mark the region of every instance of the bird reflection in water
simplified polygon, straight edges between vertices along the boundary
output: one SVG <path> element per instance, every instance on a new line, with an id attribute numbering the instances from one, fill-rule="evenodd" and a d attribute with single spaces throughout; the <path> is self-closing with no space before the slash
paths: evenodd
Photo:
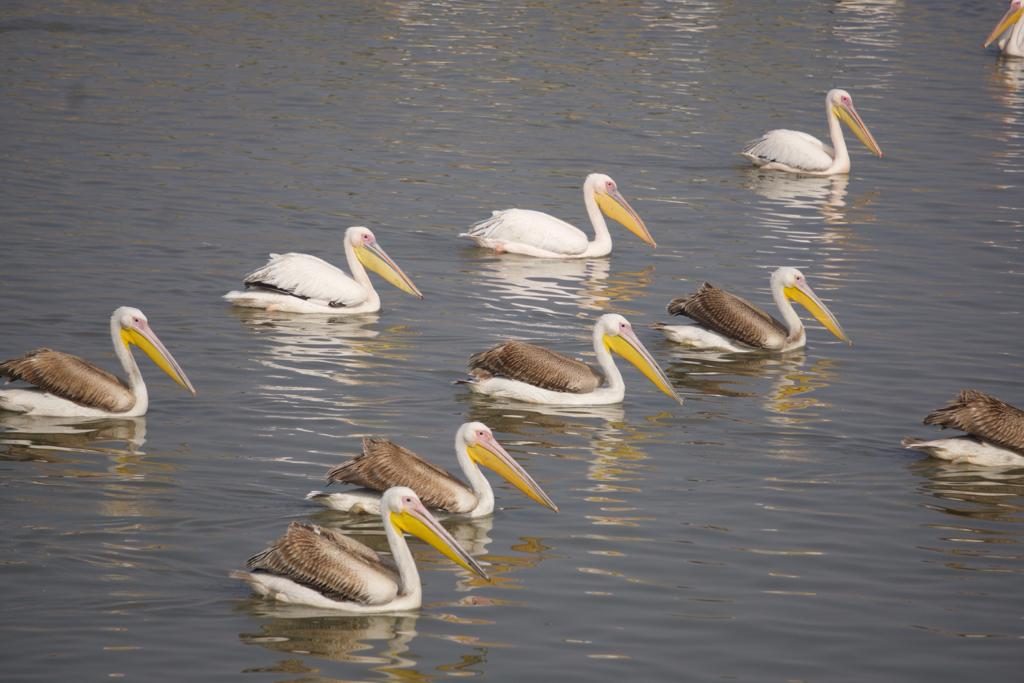
<path id="1" fill-rule="evenodd" d="M 685 355 L 677 353 L 676 360 L 667 365 L 666 371 L 676 386 L 684 386 L 704 395 L 737 398 L 761 398 L 776 424 L 798 424 L 817 419 L 809 414 L 796 415 L 817 408 L 828 408 L 829 404 L 810 394 L 829 385 L 835 380 L 839 362 L 830 358 L 817 358 L 807 367 L 805 351 L 801 349 L 781 355 L 766 354 L 760 355 L 720 353 L 708 353 Z M 770 383 L 766 388 L 758 387 L 764 380 Z"/>
<path id="2" fill-rule="evenodd" d="M 480 259 L 473 264 L 476 271 L 469 273 L 480 286 L 473 294 L 484 302 L 491 310 L 508 311 L 532 311 L 578 317 L 580 310 L 604 311 L 613 301 L 617 311 L 631 312 L 621 305 L 640 296 L 653 280 L 654 266 L 648 266 L 638 271 L 619 272 L 610 277 L 610 260 L 605 258 L 593 259 L 540 259 L 516 255 L 505 255 L 500 258 Z M 501 306 L 495 306 L 494 301 L 501 301 Z"/>
<path id="3" fill-rule="evenodd" d="M 1001 144 L 999 148 L 993 152 L 994 161 L 1004 172 L 1018 174 L 1024 164 L 1024 134 L 1021 130 L 1021 123 L 1024 118 L 1024 59 L 1012 58 L 1001 58 L 992 65 L 989 78 L 997 97 L 1005 108 L 994 115 L 999 124 L 991 126 L 994 136 Z M 1007 183 L 1007 188 L 1016 187 L 1016 183 Z"/>
<path id="4" fill-rule="evenodd" d="M 924 507 L 942 515 L 925 526 L 937 533 L 934 543 L 924 546 L 929 551 L 948 555 L 944 562 L 949 569 L 1021 574 L 1020 560 L 1024 553 L 1021 549 L 1024 538 L 1024 468 L 1003 468 L 962 464 L 928 458 L 911 460 L 907 469 L 921 480 L 918 489 L 924 500 Z M 1017 530 L 1012 532 L 1006 524 L 1017 524 Z"/>
<path id="5" fill-rule="evenodd" d="M 160 517 L 159 505 L 153 494 L 156 486 L 173 484 L 178 467 L 175 459 L 148 455 L 141 449 L 146 441 L 146 418 L 86 418 L 6 416 L 0 421 L 0 460 L 48 463 L 41 476 L 47 480 L 84 479 L 95 489 L 96 512 L 105 518 Z"/>
<path id="6" fill-rule="evenodd" d="M 254 617 L 269 619 L 262 623 L 257 633 L 242 633 L 238 636 L 243 643 L 260 646 L 276 652 L 299 655 L 299 659 L 283 659 L 274 666 L 248 670 L 244 672 L 313 673 L 317 669 L 304 663 L 302 658 L 309 656 L 335 661 L 367 665 L 369 669 L 393 678 L 409 681 L 425 681 L 434 679 L 416 670 L 416 660 L 405 655 L 418 634 L 416 627 L 419 616 L 415 614 L 339 616 L 322 610 L 269 603 L 259 600 L 252 600 L 244 606 Z"/>
<path id="7" fill-rule="evenodd" d="M 60 460 L 59 452 L 74 453 L 89 452 L 117 456 L 142 455 L 141 448 L 146 440 L 146 417 L 124 418 L 100 418 L 36 417 L 9 415 L 0 420 L 0 458 L 10 460 L 55 462 Z"/>
<path id="8" fill-rule="evenodd" d="M 778 219 L 793 217 L 787 212 L 806 212 L 808 219 L 820 215 L 828 224 L 843 224 L 847 223 L 846 214 L 849 176 L 844 174 L 822 177 L 801 176 L 789 174 L 765 173 L 751 170 L 747 172 L 745 186 L 774 205 L 772 209 L 784 208 L 788 214 L 779 214 Z"/>
<path id="9" fill-rule="evenodd" d="M 272 412 L 275 417 L 300 415 L 301 419 L 346 420 L 352 413 L 389 392 L 403 380 L 390 370 L 415 356 L 417 333 L 406 325 L 398 324 L 379 327 L 377 314 L 342 317 L 276 314 L 256 310 L 232 309 L 232 313 L 249 329 L 260 343 L 255 345 L 251 356 L 257 363 L 251 369 L 261 375 L 254 391 L 267 402 L 253 404 L 255 410 Z M 375 398 L 364 391 L 341 394 L 333 388 L 338 384 L 360 388 L 373 387 L 381 392 Z M 385 428 L 391 418 L 389 411 L 378 409 L 379 424 L 361 424 L 362 429 Z M 311 384 L 309 380 L 325 380 L 329 385 Z"/>

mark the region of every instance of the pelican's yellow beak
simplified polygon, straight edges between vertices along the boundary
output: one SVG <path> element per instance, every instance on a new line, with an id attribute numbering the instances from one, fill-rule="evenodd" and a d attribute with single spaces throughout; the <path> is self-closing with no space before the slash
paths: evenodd
<path id="1" fill-rule="evenodd" d="M 422 504 L 417 500 L 415 504 L 408 509 L 398 512 L 390 512 L 391 523 L 399 530 L 413 535 L 428 543 L 455 563 L 467 570 L 477 574 L 486 580 L 490 580 L 486 573 L 469 553 L 463 549 L 450 533 L 444 529 Z"/>
<path id="2" fill-rule="evenodd" d="M 625 199 L 616 189 L 609 192 L 596 192 L 595 198 L 601 211 L 610 218 L 618 222 L 650 246 L 657 247 L 656 243 L 642 220 Z"/>
<path id="3" fill-rule="evenodd" d="M 511 483 L 527 496 L 539 504 L 558 512 L 558 508 L 543 490 L 526 471 L 493 437 L 482 439 L 474 444 L 467 446 L 467 451 L 473 461 L 492 470 Z"/>
<path id="4" fill-rule="evenodd" d="M 196 391 L 188 378 L 177 362 L 148 325 L 144 321 L 139 328 L 122 327 L 121 332 L 122 340 L 128 345 L 133 344 L 140 348 L 153 362 L 177 383 L 194 395 Z"/>
<path id="5" fill-rule="evenodd" d="M 795 286 L 783 288 L 784 294 L 790 299 L 799 303 L 811 312 L 813 316 L 835 336 L 851 345 L 852 342 L 845 333 L 836 318 L 826 305 L 818 298 L 809 285 L 804 282 Z"/>
<path id="6" fill-rule="evenodd" d="M 833 105 L 833 111 L 840 120 L 844 122 L 867 148 L 878 157 L 883 157 L 883 152 L 851 103 L 847 105 L 837 104 Z"/>
<path id="7" fill-rule="evenodd" d="M 606 347 L 611 351 L 620 355 L 636 367 L 657 387 L 664 393 L 681 404 L 683 400 L 676 392 L 664 372 L 636 336 L 632 329 L 623 331 L 616 335 L 605 334 L 603 340 Z"/>
<path id="8" fill-rule="evenodd" d="M 1010 7 L 985 41 L 982 47 L 987 47 L 1021 18 L 1024 13 L 1024 4 L 1015 6 L 1011 5 Z"/>
<path id="9" fill-rule="evenodd" d="M 355 248 L 357 257 L 364 266 L 378 274 L 395 287 L 422 300 L 423 295 L 398 266 L 377 243 L 367 245 L 363 244 Z"/>

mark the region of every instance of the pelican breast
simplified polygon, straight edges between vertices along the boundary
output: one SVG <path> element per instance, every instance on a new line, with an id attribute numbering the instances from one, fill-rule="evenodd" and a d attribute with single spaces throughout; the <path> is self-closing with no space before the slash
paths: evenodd
<path id="1" fill-rule="evenodd" d="M 311 524 L 292 522 L 284 535 L 270 547 L 250 558 L 246 564 L 250 570 L 281 576 L 320 593 L 332 600 L 370 605 L 388 603 L 396 597 L 400 580 L 396 571 L 384 563 L 374 550 L 336 530 Z"/>
<path id="2" fill-rule="evenodd" d="M 264 289 L 336 307 L 356 306 L 366 300 L 367 294 L 363 287 L 339 268 L 313 255 L 292 252 L 284 254 L 270 254 L 270 260 L 262 267 L 248 274 L 243 281 L 247 288 Z"/>
<path id="3" fill-rule="evenodd" d="M 775 129 L 767 132 L 760 137 L 749 142 L 741 153 L 759 166 L 771 163 L 779 163 L 795 169 L 818 172 L 827 170 L 833 164 L 834 154 L 832 148 L 813 136 L 800 131 L 784 129 Z"/>
<path id="4" fill-rule="evenodd" d="M 967 389 L 962 391 L 950 405 L 931 412 L 924 420 L 924 424 L 955 428 L 965 432 L 973 437 L 1024 455 L 1024 411 L 980 391 Z"/>
<path id="5" fill-rule="evenodd" d="M 135 397 L 127 385 L 118 377 L 74 355 L 41 347 L 22 356 L 0 363 L 0 375 L 11 380 L 21 380 L 33 385 L 44 391 L 82 406 L 99 409 L 112 413 L 126 412 L 135 405 Z"/>
<path id="6" fill-rule="evenodd" d="M 359 486 L 381 492 L 395 486 L 405 486 L 413 489 L 427 507 L 454 513 L 470 512 L 477 504 L 476 496 L 461 482 L 447 471 L 426 461 L 411 451 L 387 439 L 363 438 L 361 454 L 330 471 L 327 477 L 329 483 L 340 482 Z"/>
<path id="7" fill-rule="evenodd" d="M 529 343 L 509 341 L 473 355 L 469 361 L 470 374 L 477 379 L 484 379 L 494 376 L 518 381 L 547 390 L 571 393 L 589 393 L 595 391 L 603 382 L 603 376 L 586 363 Z"/>
<path id="8" fill-rule="evenodd" d="M 670 314 L 689 317 L 705 328 L 731 339 L 754 348 L 769 350 L 782 348 L 789 332 L 783 325 L 771 316 L 740 297 L 704 282 L 697 292 L 685 297 L 676 298 L 669 303 L 667 309 Z"/>

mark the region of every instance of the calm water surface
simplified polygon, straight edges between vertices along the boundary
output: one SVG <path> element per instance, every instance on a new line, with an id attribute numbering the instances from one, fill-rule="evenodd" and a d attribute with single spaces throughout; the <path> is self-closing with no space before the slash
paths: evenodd
<path id="1" fill-rule="evenodd" d="M 898 447 L 901 436 L 933 434 L 919 420 L 966 386 L 1024 405 L 1024 348 L 1024 65 L 978 47 L 1005 8 L 1002 2 L 343 2 L 86 2 L 7 2 L 0 12 L 2 88 L 0 153 L 3 322 L 0 358 L 46 344 L 114 367 L 106 319 L 122 303 L 140 307 L 199 388 L 193 399 L 144 362 L 153 402 L 145 419 L 87 421 L 3 419 L 0 437 L 0 581 L 3 677 L 13 680 L 439 680 L 462 675 L 500 680 L 1011 680 L 1024 662 L 1024 471 L 991 471 L 932 463 Z M 466 419 L 485 420 L 562 507 L 556 516 L 502 483 L 494 518 L 450 527 L 490 567 L 491 583 L 472 578 L 418 543 L 426 604 L 413 614 L 349 617 L 265 604 L 228 576 L 296 519 L 338 525 L 382 548 L 380 523 L 322 511 L 302 498 L 368 434 L 387 435 L 451 468 L 453 430 Z M 592 320 L 607 309 L 629 316 L 687 401 L 677 407 L 630 368 L 623 405 L 566 411 L 504 404 L 453 387 L 469 354 L 511 334 L 587 357 Z M 849 348 L 812 324 L 804 353 L 736 361 L 683 355 L 645 326 L 664 317 L 665 302 L 709 279 L 768 306 L 767 275 L 780 264 L 801 267 L 855 340 Z M 382 284 L 383 313 L 356 319 L 303 318 L 232 310 L 219 298 L 272 251 L 301 250 L 342 263 L 342 230 L 367 224 L 427 296 L 422 302 Z M 591 170 L 612 174 L 660 243 L 655 251 L 613 226 L 614 255 L 582 264 L 493 257 L 454 236 L 493 209 L 519 205 L 585 223 L 579 187 Z M 829 87 L 846 87 L 887 155 L 878 161 L 853 140 L 850 178 L 796 178 L 752 172 L 734 152 L 760 131 L 784 125 L 824 136 L 823 98 Z"/>

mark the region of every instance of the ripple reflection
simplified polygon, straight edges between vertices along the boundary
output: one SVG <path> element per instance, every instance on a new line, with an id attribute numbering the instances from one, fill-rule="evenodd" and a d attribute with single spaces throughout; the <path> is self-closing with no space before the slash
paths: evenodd
<path id="1" fill-rule="evenodd" d="M 941 520 L 925 525 L 936 533 L 935 544 L 923 549 L 944 556 L 944 563 L 948 568 L 965 571 L 1023 574 L 1024 551 L 1021 547 L 1021 530 L 1007 527 L 1007 523 L 1019 525 L 1024 521 L 1024 468 L 1004 469 L 956 464 L 930 459 L 915 460 L 908 466 L 911 472 L 921 478 L 920 491 L 933 501 L 926 504 L 927 508 L 942 515 Z"/>

